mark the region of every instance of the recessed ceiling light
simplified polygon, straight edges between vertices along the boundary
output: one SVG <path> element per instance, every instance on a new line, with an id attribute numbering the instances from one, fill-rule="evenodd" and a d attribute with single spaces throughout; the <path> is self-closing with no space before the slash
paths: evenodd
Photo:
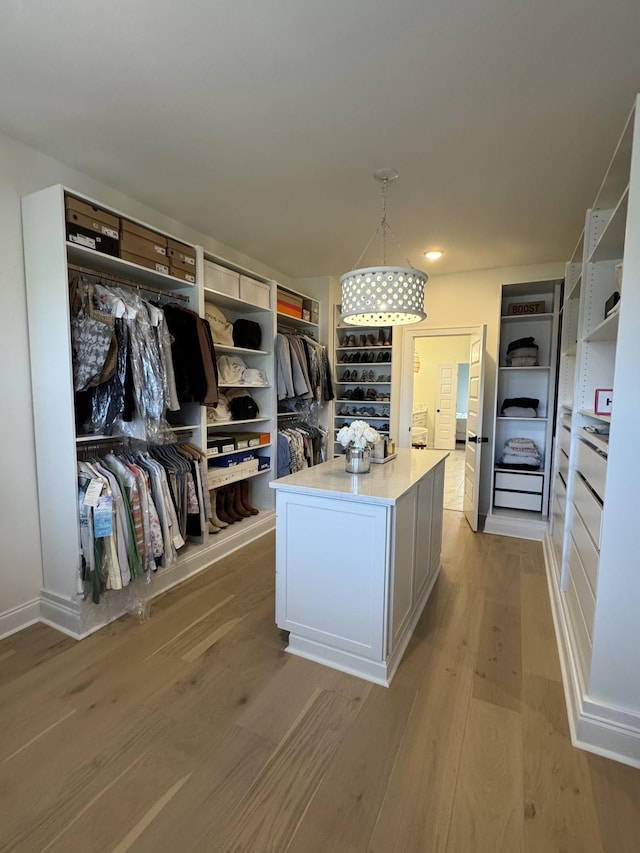
<path id="1" fill-rule="evenodd" d="M 424 256 L 429 260 L 438 260 L 443 256 L 444 252 L 441 250 L 433 250 L 425 251 Z"/>

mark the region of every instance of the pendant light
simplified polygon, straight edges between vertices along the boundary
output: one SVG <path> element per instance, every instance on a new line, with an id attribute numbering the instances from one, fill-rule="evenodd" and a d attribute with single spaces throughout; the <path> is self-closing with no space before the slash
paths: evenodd
<path id="1" fill-rule="evenodd" d="M 415 268 L 407 261 L 407 266 L 386 266 L 386 243 L 387 233 L 390 229 L 386 213 L 386 197 L 389 183 L 398 177 L 398 170 L 385 168 L 375 171 L 373 177 L 382 183 L 382 218 L 379 226 L 356 263 L 356 267 L 378 233 L 382 232 L 382 265 L 376 267 L 358 268 L 341 276 L 342 300 L 340 319 L 346 324 L 372 327 L 415 323 L 425 319 L 427 315 L 424 310 L 424 287 L 428 278 L 425 273 Z"/>

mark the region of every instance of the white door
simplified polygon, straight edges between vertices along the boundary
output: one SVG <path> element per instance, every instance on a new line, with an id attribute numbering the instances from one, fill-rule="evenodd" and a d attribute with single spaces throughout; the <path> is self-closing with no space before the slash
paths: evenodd
<path id="1" fill-rule="evenodd" d="M 473 531 L 478 531 L 479 492 L 480 482 L 482 440 L 482 419 L 484 388 L 484 357 L 486 345 L 486 326 L 482 326 L 482 334 L 471 335 L 469 365 L 469 386 L 465 464 L 464 496 L 463 507 L 465 516 Z"/>
<path id="2" fill-rule="evenodd" d="M 438 364 L 438 373 L 436 399 L 434 449 L 455 450 L 456 416 L 457 363 Z"/>

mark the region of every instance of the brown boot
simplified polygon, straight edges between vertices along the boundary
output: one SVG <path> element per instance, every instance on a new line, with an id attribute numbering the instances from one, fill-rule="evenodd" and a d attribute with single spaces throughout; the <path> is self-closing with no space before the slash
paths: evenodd
<path id="1" fill-rule="evenodd" d="M 233 522 L 241 521 L 244 517 L 235 511 L 234 504 L 234 495 L 233 486 L 226 486 L 224 489 L 224 507 L 226 515 L 231 518 Z"/>
<path id="2" fill-rule="evenodd" d="M 216 492 L 216 514 L 219 519 L 228 526 L 233 523 L 235 519 L 229 516 L 226 511 L 226 505 L 225 488 L 218 488 Z"/>
<path id="3" fill-rule="evenodd" d="M 244 518 L 250 517 L 253 513 L 243 505 L 241 494 L 241 485 L 242 481 L 238 481 L 231 486 L 233 497 L 233 508 L 238 514 Z"/>
<path id="4" fill-rule="evenodd" d="M 211 520 L 210 520 L 213 525 L 221 529 L 225 528 L 229 525 L 219 517 L 217 513 L 217 503 L 216 490 L 211 488 L 210 492 L 210 499 L 212 516 L 211 514 Z"/>
<path id="5" fill-rule="evenodd" d="M 249 497 L 249 480 L 243 480 L 239 482 L 240 488 L 241 500 L 244 507 L 251 515 L 256 515 L 260 511 L 251 505 Z"/>

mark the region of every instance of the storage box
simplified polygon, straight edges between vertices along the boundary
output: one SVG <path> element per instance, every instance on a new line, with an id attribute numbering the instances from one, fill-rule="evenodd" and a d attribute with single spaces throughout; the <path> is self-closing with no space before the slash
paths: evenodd
<path id="1" fill-rule="evenodd" d="M 119 240 L 119 232 L 118 227 L 114 228 L 110 225 L 100 221 L 95 218 L 86 216 L 71 209 L 66 209 L 66 219 L 67 223 L 80 227 L 88 231 L 109 237 L 114 240 Z"/>
<path id="2" fill-rule="evenodd" d="M 195 275 L 196 257 L 195 248 L 168 238 L 167 241 L 167 254 L 170 260 L 172 266 L 188 271 Z"/>
<path id="3" fill-rule="evenodd" d="M 257 459 L 256 455 L 248 450 L 243 452 L 235 453 L 211 459 L 209 465 L 216 467 L 221 467 L 225 468 L 237 466 L 249 462 L 256 461 Z"/>
<path id="4" fill-rule="evenodd" d="M 166 259 L 163 261 L 146 258 L 121 250 L 120 255 L 121 259 L 153 270 L 159 273 L 169 275 L 169 267 Z"/>
<path id="5" fill-rule="evenodd" d="M 170 262 L 170 275 L 175 278 L 194 284 L 196 283 L 195 268 L 191 268 L 191 272 L 181 268 L 177 268 Z"/>
<path id="6" fill-rule="evenodd" d="M 507 316 L 525 316 L 545 313 L 545 300 L 540 301 L 532 301 L 514 302 L 507 305 Z"/>
<path id="7" fill-rule="evenodd" d="M 121 221 L 121 234 L 123 239 L 125 235 L 135 236 L 146 240 L 164 250 L 164 252 L 159 252 L 156 254 L 163 254 L 166 258 L 167 250 L 167 240 L 166 236 L 138 224 L 127 219 L 123 218 Z"/>
<path id="8" fill-rule="evenodd" d="M 259 435 L 260 441 L 260 445 L 265 445 L 270 443 L 271 441 L 271 435 L 268 433 L 260 433 Z"/>
<path id="9" fill-rule="evenodd" d="M 207 455 L 215 455 L 236 450 L 235 440 L 234 436 L 214 435 L 216 436 L 209 436 L 207 440 Z"/>
<path id="10" fill-rule="evenodd" d="M 303 298 L 287 291 L 281 288 L 277 288 L 277 312 L 283 314 L 302 320 Z"/>
<path id="11" fill-rule="evenodd" d="M 110 212 L 69 195 L 65 195 L 65 208 L 67 221 L 74 221 L 69 216 L 70 212 L 74 212 L 85 217 L 96 221 L 105 225 L 113 231 L 119 232 L 120 226 L 120 220 L 118 216 Z"/>
<path id="12" fill-rule="evenodd" d="M 269 285 L 255 280 L 240 274 L 240 298 L 245 301 L 257 306 L 267 309 L 270 307 L 270 290 Z"/>
<path id="13" fill-rule="evenodd" d="M 205 288 L 239 299 L 239 282 L 240 278 L 239 273 L 217 264 L 210 261 L 205 261 L 204 266 Z"/>
<path id="14" fill-rule="evenodd" d="M 270 468 L 270 457 L 266 456 L 258 456 L 258 470 L 261 471 L 266 470 Z"/>
<path id="15" fill-rule="evenodd" d="M 260 435 L 253 432 L 249 432 L 245 433 L 236 433 L 234 434 L 237 450 L 246 449 L 260 445 Z"/>
<path id="16" fill-rule="evenodd" d="M 132 254 L 152 260 L 159 260 L 163 263 L 168 265 L 167 250 L 166 246 L 157 241 L 151 241 L 129 232 L 123 231 L 121 241 L 121 251 L 125 251 Z"/>
<path id="17" fill-rule="evenodd" d="M 119 253 L 119 241 L 115 239 L 81 227 L 71 223 L 67 223 L 66 229 L 67 239 L 70 242 L 112 256 L 118 257 Z"/>

